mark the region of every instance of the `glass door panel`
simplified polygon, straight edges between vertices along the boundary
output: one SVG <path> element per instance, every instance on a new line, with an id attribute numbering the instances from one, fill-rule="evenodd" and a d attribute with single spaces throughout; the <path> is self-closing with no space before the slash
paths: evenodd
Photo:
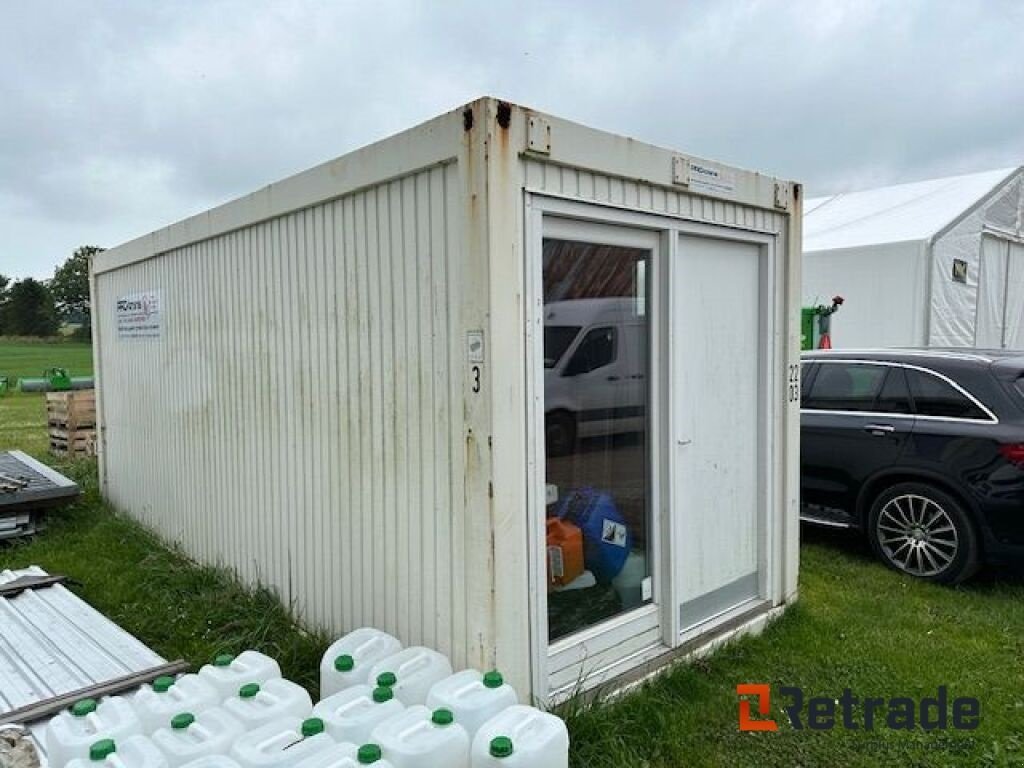
<path id="1" fill-rule="evenodd" d="M 650 369 L 650 330 L 648 312 L 650 249 L 545 237 L 543 245 L 545 446 L 547 498 L 548 620 L 550 642 L 572 634 L 652 601 L 649 418 Z"/>

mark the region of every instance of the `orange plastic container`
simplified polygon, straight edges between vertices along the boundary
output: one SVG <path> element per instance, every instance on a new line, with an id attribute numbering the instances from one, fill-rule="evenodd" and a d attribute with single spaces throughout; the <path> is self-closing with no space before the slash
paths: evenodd
<path id="1" fill-rule="evenodd" d="M 548 580 L 549 588 L 566 586 L 584 573 L 584 557 L 583 534 L 580 528 L 572 523 L 553 517 L 547 519 L 546 530 L 548 565 Z"/>

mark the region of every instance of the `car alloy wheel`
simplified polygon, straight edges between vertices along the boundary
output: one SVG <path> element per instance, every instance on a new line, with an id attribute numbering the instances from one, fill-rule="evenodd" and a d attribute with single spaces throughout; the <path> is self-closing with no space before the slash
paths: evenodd
<path id="1" fill-rule="evenodd" d="M 960 540 L 955 524 L 947 511 L 934 500 L 923 496 L 908 493 L 896 496 L 887 501 L 878 514 L 876 522 L 876 537 L 882 551 L 893 565 L 911 575 L 919 577 L 934 577 L 949 569 L 956 559 L 960 545 Z"/>

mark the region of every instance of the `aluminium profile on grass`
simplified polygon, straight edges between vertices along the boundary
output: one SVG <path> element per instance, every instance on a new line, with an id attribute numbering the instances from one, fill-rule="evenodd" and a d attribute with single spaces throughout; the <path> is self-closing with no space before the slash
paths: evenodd
<path id="1" fill-rule="evenodd" d="M 36 533 L 40 526 L 42 514 L 53 507 L 70 502 L 80 494 L 79 486 L 73 481 L 21 451 L 0 452 L 0 540 L 26 536 Z"/>
<path id="2" fill-rule="evenodd" d="M 79 494 L 80 490 L 76 483 L 48 466 L 21 451 L 13 450 L 0 453 L 0 511 L 23 506 L 38 505 L 69 500 Z"/>
<path id="3" fill-rule="evenodd" d="M 70 693 L 105 685 L 113 681 L 128 679 L 145 682 L 152 670 L 167 670 L 167 662 L 143 643 L 59 583 L 23 591 L 15 596 L 0 598 L 0 722 L 6 722 L 4 714 L 65 697 Z M 46 578 L 48 573 L 34 566 L 23 570 L 0 572 L 0 586 L 27 578 Z M 40 720 L 30 725 L 37 746 L 43 751 L 42 733 L 48 721 Z"/>

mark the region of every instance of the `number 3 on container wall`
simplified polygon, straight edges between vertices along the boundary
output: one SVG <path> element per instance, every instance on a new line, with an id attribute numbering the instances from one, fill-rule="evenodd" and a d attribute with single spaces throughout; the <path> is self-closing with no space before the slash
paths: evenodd
<path id="1" fill-rule="evenodd" d="M 788 382 L 787 386 L 788 392 L 788 402 L 800 402 L 801 369 L 800 364 L 790 364 L 789 369 Z"/>
<path id="2" fill-rule="evenodd" d="M 473 393 L 480 393 L 482 388 L 482 370 L 485 359 L 484 334 L 483 330 L 472 330 L 467 332 L 467 358 L 470 365 L 470 385 Z"/>

